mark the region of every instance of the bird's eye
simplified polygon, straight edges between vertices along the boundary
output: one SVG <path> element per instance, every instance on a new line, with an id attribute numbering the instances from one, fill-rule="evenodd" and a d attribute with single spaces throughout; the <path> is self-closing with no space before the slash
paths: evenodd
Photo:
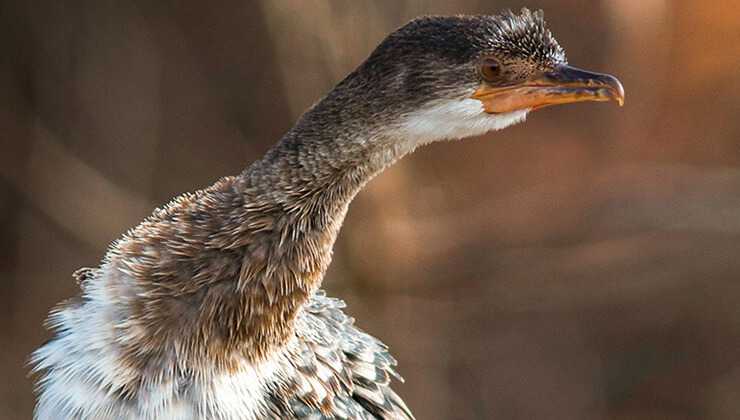
<path id="1" fill-rule="evenodd" d="M 487 81 L 491 82 L 496 80 L 500 77 L 501 70 L 499 62 L 491 58 L 485 58 L 481 64 L 480 71 L 483 78 Z"/>

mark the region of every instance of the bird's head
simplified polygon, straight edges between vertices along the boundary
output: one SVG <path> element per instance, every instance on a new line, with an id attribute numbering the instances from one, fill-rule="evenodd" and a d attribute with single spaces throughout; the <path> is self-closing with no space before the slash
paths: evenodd
<path id="1" fill-rule="evenodd" d="M 367 92 L 363 99 L 376 116 L 393 118 L 395 127 L 419 144 L 444 139 L 468 137 L 504 127 L 523 120 L 529 111 L 552 105 L 588 101 L 615 101 L 621 105 L 624 100 L 624 91 L 619 81 L 613 76 L 585 71 L 568 65 L 564 51 L 547 28 L 542 13 L 524 9 L 518 14 L 508 12 L 492 16 L 423 17 L 413 20 L 388 36 L 351 76 L 353 82 Z"/>

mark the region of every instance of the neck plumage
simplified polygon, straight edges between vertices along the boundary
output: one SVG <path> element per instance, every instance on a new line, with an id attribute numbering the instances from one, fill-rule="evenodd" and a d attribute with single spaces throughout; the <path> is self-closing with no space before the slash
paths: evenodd
<path id="1" fill-rule="evenodd" d="M 123 275 L 119 284 L 135 283 L 136 287 L 119 287 L 124 296 L 121 300 L 129 303 L 130 346 L 122 350 L 125 357 L 138 363 L 158 363 L 164 357 L 176 358 L 185 363 L 212 362 L 226 369 L 241 357 L 258 362 L 288 342 L 294 333 L 294 320 L 310 296 L 319 286 L 331 260 L 332 248 L 351 200 L 367 181 L 410 150 L 401 139 L 393 138 L 381 127 L 389 125 L 372 119 L 365 107 L 351 107 L 352 95 L 336 88 L 329 96 L 305 114 L 276 146 L 237 177 L 225 178 L 205 190 L 178 198 L 124 237 L 108 255 L 107 264 Z"/>
<path id="2" fill-rule="evenodd" d="M 238 181 L 244 197 L 243 218 L 245 253 L 237 284 L 238 293 L 228 299 L 241 299 L 241 308 L 247 316 L 239 342 L 248 342 L 257 355 L 263 355 L 285 343 L 293 333 L 293 320 L 312 293 L 319 287 L 331 259 L 333 246 L 351 200 L 369 180 L 409 151 L 400 140 L 387 135 L 380 126 L 366 123 L 361 113 L 353 115 L 341 109 L 334 93 L 303 116 L 292 130 L 260 160 L 243 172 Z"/>

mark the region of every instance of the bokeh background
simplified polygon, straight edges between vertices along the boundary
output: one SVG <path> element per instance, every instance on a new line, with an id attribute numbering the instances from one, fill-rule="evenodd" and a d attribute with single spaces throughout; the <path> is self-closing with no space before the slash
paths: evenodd
<path id="1" fill-rule="evenodd" d="M 432 145 L 416 152 L 372 182 L 352 205 L 325 285 L 331 294 L 346 300 L 359 325 L 391 345 L 407 383 L 396 388 L 421 419 L 740 419 L 740 5 L 736 1 L 662 0 L 498 1 L 448 0 L 365 2 L 241 1 L 2 0 L 0 10 L 0 419 L 30 418 L 34 398 L 25 362 L 29 353 L 49 336 L 41 325 L 50 306 L 78 292 L 70 273 L 79 267 L 96 265 L 109 243 L 174 195 L 209 184 L 222 175 L 235 174 L 266 151 L 305 109 L 359 63 L 388 32 L 421 14 L 492 13 L 505 8 L 541 7 L 574 66 L 617 74 L 627 89 L 627 105 L 585 104 L 552 108 L 532 114 L 527 123 L 476 139 Z"/>

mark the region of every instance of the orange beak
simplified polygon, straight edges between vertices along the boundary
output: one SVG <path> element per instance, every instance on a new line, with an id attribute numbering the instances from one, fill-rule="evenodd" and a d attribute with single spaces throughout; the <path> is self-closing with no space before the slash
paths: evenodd
<path id="1" fill-rule="evenodd" d="M 538 77 L 514 85 L 502 86 L 492 86 L 484 83 L 471 97 L 483 103 L 485 111 L 492 114 L 503 113 L 525 109 L 533 110 L 553 105 L 589 101 L 607 101 L 614 100 L 622 107 L 625 96 L 623 87 L 619 80 L 611 75 L 589 72 L 565 65 L 561 65 L 552 71 L 545 73 Z"/>

